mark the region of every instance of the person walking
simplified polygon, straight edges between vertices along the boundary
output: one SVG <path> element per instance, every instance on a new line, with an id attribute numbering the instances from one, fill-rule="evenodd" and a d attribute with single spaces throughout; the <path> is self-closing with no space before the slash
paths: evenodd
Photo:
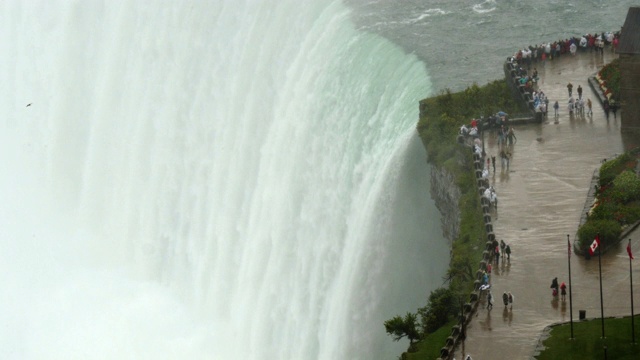
<path id="1" fill-rule="evenodd" d="M 610 105 L 608 99 L 605 99 L 603 103 L 603 106 L 605 113 L 607 121 L 609 118 Z"/>
<path id="2" fill-rule="evenodd" d="M 507 132 L 504 127 L 502 124 L 500 129 L 498 129 L 498 144 L 501 149 L 506 142 L 506 138 Z"/>
<path id="3" fill-rule="evenodd" d="M 507 141 L 508 145 L 513 145 L 517 140 L 513 127 L 510 127 L 507 133 Z"/>
<path id="4" fill-rule="evenodd" d="M 505 169 L 504 168 L 506 165 L 506 153 L 504 149 L 501 150 L 499 155 L 501 159 L 501 169 Z"/>
<path id="5" fill-rule="evenodd" d="M 494 252 L 495 250 L 494 257 L 496 265 L 497 267 L 499 264 L 500 254 L 500 250 L 499 246 L 496 246 Z"/>
<path id="6" fill-rule="evenodd" d="M 507 256 L 507 260 L 511 260 L 510 259 L 511 250 L 510 245 L 506 245 L 505 250 L 505 252 Z"/>
<path id="7" fill-rule="evenodd" d="M 490 290 L 489 290 L 487 294 L 487 309 L 492 309 L 493 305 L 493 297 Z"/>
<path id="8" fill-rule="evenodd" d="M 559 286 L 558 281 L 556 276 L 552 281 L 550 288 L 552 288 L 552 295 L 555 297 L 559 296 L 558 295 L 558 288 Z"/>
<path id="9" fill-rule="evenodd" d="M 572 92 L 573 86 L 571 82 L 570 82 L 567 84 L 568 94 L 570 98 L 572 96 Z"/>
<path id="10" fill-rule="evenodd" d="M 548 113 L 549 101 L 548 96 L 547 98 L 545 94 L 544 99 L 544 116 L 547 117 Z"/>
<path id="11" fill-rule="evenodd" d="M 592 103 L 590 98 L 588 98 L 587 101 L 588 115 L 592 115 L 593 114 L 592 109 Z"/>
<path id="12" fill-rule="evenodd" d="M 496 157 L 492 155 L 491 157 L 491 161 L 494 173 L 495 175 L 496 169 Z"/>
<path id="13" fill-rule="evenodd" d="M 508 302 L 510 306 L 510 307 L 512 310 L 514 298 L 511 292 L 508 292 Z"/>
<path id="14" fill-rule="evenodd" d="M 575 108 L 575 103 L 573 97 L 570 97 L 569 99 L 568 106 L 568 110 L 571 117 L 571 113 L 572 115 Z"/>
<path id="15" fill-rule="evenodd" d="M 561 300 L 564 302 L 566 299 L 566 285 L 563 281 L 560 286 L 561 296 Z"/>
<path id="16" fill-rule="evenodd" d="M 554 116 L 557 117 L 558 117 L 559 103 L 558 101 L 555 101 L 553 108 L 554 106 Z"/>
<path id="17" fill-rule="evenodd" d="M 503 299 L 503 301 L 505 308 L 508 306 L 509 302 L 509 297 L 507 293 L 505 292 L 504 292 L 502 297 Z"/>
<path id="18" fill-rule="evenodd" d="M 582 98 L 582 94 L 583 90 L 581 86 L 579 84 L 577 89 L 578 97 L 580 99 Z"/>
<path id="19" fill-rule="evenodd" d="M 506 244 L 503 239 L 501 239 L 500 244 L 500 246 L 503 259 L 505 255 L 505 253 Z"/>

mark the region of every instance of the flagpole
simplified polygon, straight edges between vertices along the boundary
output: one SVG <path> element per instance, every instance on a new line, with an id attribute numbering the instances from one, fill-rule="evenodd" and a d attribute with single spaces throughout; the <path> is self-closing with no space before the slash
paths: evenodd
<path id="1" fill-rule="evenodd" d="M 572 310 L 572 297 L 571 276 L 571 244 L 569 238 L 569 234 L 567 234 L 568 250 L 568 262 L 569 282 L 569 286 L 570 308 L 570 321 L 571 335 L 570 339 L 574 339 L 574 332 Z"/>
<path id="2" fill-rule="evenodd" d="M 604 319 L 603 304 L 603 299 L 602 282 L 601 261 L 601 251 L 602 247 L 599 243 L 598 249 L 599 269 L 600 289 L 601 311 L 601 317 L 602 335 L 602 339 L 606 338 L 605 337 Z M 599 240 L 600 238 L 598 233 L 598 235 L 598 241 L 601 241 Z"/>
<path id="3" fill-rule="evenodd" d="M 629 239 L 628 245 L 627 249 L 628 249 L 629 258 L 630 278 L 631 300 L 631 315 L 632 337 L 632 344 L 635 344 L 635 336 L 634 315 L 633 294 L 632 268 L 632 264 L 631 259 L 632 261 L 631 249 L 630 245 L 631 239 Z"/>

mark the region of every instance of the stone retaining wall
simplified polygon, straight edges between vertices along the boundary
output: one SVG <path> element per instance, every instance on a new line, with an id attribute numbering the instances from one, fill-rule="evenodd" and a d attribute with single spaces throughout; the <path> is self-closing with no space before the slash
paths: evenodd
<path id="1" fill-rule="evenodd" d="M 455 177 L 444 168 L 432 167 L 431 171 L 430 188 L 431 196 L 442 217 L 441 217 L 443 236 L 451 241 L 457 238 L 460 230 L 460 214 L 459 203 L 461 195 L 460 189 L 455 185 Z"/>

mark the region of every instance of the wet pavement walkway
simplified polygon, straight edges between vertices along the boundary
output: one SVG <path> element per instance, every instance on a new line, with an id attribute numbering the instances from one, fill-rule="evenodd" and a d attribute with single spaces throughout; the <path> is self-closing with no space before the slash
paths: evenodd
<path id="1" fill-rule="evenodd" d="M 469 353 L 474 360 L 491 359 L 530 359 L 533 355 L 539 338 L 546 325 L 570 320 L 569 295 L 565 302 L 551 296 L 550 284 L 553 277 L 568 284 L 567 235 L 574 241 L 594 172 L 604 159 L 623 153 L 619 111 L 616 119 L 612 116 L 607 120 L 600 102 L 588 83 L 588 78 L 616 56 L 608 51 L 603 55 L 588 53 L 565 57 L 536 66 L 540 76 L 539 87 L 550 99 L 550 119 L 542 124 L 521 125 L 515 128 L 517 141 L 511 150 L 512 156 L 509 169 L 501 169 L 499 161 L 489 177 L 499 197 L 499 210 L 492 213 L 493 227 L 497 240 L 503 239 L 512 249 L 511 260 L 494 268 L 491 281 L 495 307 L 487 311 L 484 296 L 467 330 L 466 340 L 455 349 L 454 357 L 461 360 Z M 629 263 L 626 251 L 627 241 L 602 256 L 602 267 L 605 316 L 630 315 Z M 578 321 L 580 309 L 586 311 L 586 318 L 600 317 L 600 301 L 597 257 L 589 261 L 572 253 L 571 260 L 573 311 L 573 321 Z M 583 96 L 593 101 L 593 116 L 569 116 L 567 82 L 574 84 L 574 98 L 579 84 L 583 89 Z M 497 156 L 499 152 L 496 133 L 485 133 L 485 146 L 487 154 Z M 640 255 L 640 230 L 630 233 L 633 252 Z M 503 292 L 512 292 L 514 299 L 513 309 L 503 307 L 501 299 Z M 552 104 L 558 99 L 560 105 L 560 115 L 554 120 Z M 640 279 L 640 263 L 634 268 L 634 279 Z M 634 291 L 634 302 L 640 305 L 640 291 Z"/>

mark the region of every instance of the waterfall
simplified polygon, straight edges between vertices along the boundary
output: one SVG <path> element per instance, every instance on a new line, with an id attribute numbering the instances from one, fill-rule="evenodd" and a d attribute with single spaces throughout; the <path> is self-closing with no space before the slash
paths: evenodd
<path id="1" fill-rule="evenodd" d="M 439 215 L 428 195 L 428 170 L 424 152 L 415 132 L 418 100 L 428 94 L 431 85 L 423 64 L 382 37 L 354 30 L 348 9 L 339 2 L 258 1 L 184 2 L 15 1 L 2 4 L 2 95 L 0 100 L 3 152 L 0 270 L 10 275 L 0 301 L 0 318 L 4 325 L 0 349 L 3 358 L 130 358 L 293 359 L 394 358 L 407 344 L 396 344 L 384 333 L 383 320 L 425 304 L 429 289 L 438 286 L 447 263 L 448 249 L 441 235 Z"/>

